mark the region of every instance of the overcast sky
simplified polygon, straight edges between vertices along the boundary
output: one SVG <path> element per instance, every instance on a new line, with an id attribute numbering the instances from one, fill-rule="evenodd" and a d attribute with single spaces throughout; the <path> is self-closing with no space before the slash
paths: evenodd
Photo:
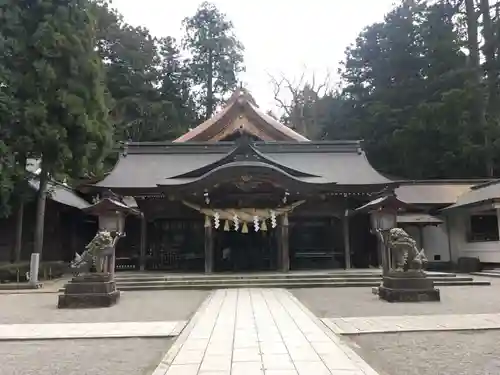
<path id="1" fill-rule="evenodd" d="M 390 10 L 395 0 L 213 0 L 212 2 L 234 23 L 236 35 L 245 46 L 245 62 L 247 70 L 242 79 L 245 86 L 250 90 L 260 106 L 265 109 L 273 109 L 273 91 L 269 81 L 269 74 L 276 76 L 283 74 L 289 78 L 299 77 L 305 68 L 309 74 L 316 72 L 317 77 L 324 77 L 329 70 L 334 76 L 343 57 L 345 48 L 354 41 L 359 32 L 367 25 L 383 20 L 384 14 Z M 180 38 L 182 34 L 181 23 L 183 18 L 194 14 L 201 0 L 113 0 L 113 4 L 124 16 L 126 21 L 135 26 L 145 26 L 156 36 L 172 36 Z"/>

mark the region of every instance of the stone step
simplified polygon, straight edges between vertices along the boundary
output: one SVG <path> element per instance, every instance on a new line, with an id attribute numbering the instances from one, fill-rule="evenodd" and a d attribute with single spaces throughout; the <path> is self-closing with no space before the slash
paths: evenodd
<path id="1" fill-rule="evenodd" d="M 471 272 L 470 275 L 479 276 L 491 277 L 496 278 L 494 277 L 499 278 L 500 276 L 500 271 L 496 272 L 493 272 L 489 270 L 485 271 L 477 272 Z"/>
<path id="2" fill-rule="evenodd" d="M 168 275 L 162 274 L 158 275 L 146 274 L 135 274 L 120 275 L 118 272 L 115 276 L 116 282 L 131 282 L 154 281 L 180 281 L 184 280 L 197 281 L 210 281 L 214 280 L 223 281 L 250 280 L 272 279 L 277 280 L 300 279 L 304 280 L 329 278 L 348 279 L 381 279 L 381 274 L 370 272 L 347 273 L 341 272 L 309 273 L 279 273 L 257 274 L 229 274 L 193 275 Z M 434 273 L 428 275 L 433 278 L 454 278 L 458 275 L 451 273 Z"/>
<path id="3" fill-rule="evenodd" d="M 191 283 L 182 285 L 167 283 L 160 283 L 153 285 L 145 285 L 140 283 L 125 285 L 118 285 L 118 289 L 122 291 L 160 290 L 191 289 L 207 290 L 218 289 L 243 288 L 319 288 L 323 287 L 328 288 L 353 287 L 372 287 L 380 285 L 380 281 L 365 281 L 361 281 L 327 282 L 323 281 L 295 282 L 275 282 L 263 283 L 259 282 L 238 284 L 232 283 L 215 283 L 211 284 L 203 283 Z M 487 286 L 491 284 L 487 281 L 479 281 L 475 280 L 467 281 L 462 281 L 436 281 L 434 286 Z"/>
<path id="4" fill-rule="evenodd" d="M 120 287 L 131 285 L 141 285 L 146 286 L 150 285 L 154 286 L 159 284 L 178 285 L 205 284 L 209 285 L 216 284 L 232 284 L 236 285 L 258 283 L 256 284 L 283 283 L 341 283 L 348 282 L 357 283 L 362 282 L 379 284 L 381 279 L 380 277 L 363 278 L 348 278 L 334 277 L 312 278 L 288 278 L 284 279 L 272 277 L 257 279 L 249 279 L 245 278 L 228 280 L 227 279 L 211 278 L 203 279 L 203 280 L 192 278 L 194 279 L 184 278 L 186 279 L 154 280 L 143 279 L 141 280 L 117 280 L 117 285 Z M 458 277 L 428 277 L 432 280 L 442 282 L 469 282 L 473 281 L 473 278 L 469 276 L 462 276 Z"/>
<path id="5" fill-rule="evenodd" d="M 163 280 L 125 281 L 117 281 L 117 288 L 124 291 L 129 290 L 153 290 L 176 289 L 206 289 L 262 287 L 275 288 L 304 288 L 327 287 L 371 287 L 380 285 L 380 277 L 373 277 L 372 278 L 350 279 L 334 278 L 290 279 L 272 279 L 274 278 L 251 280 L 201 280 L 193 279 L 171 280 L 167 281 Z M 431 277 L 436 286 L 483 286 L 491 285 L 490 281 L 482 280 L 475 280 L 471 277 L 467 276 L 457 276 L 453 277 Z M 63 287 L 60 291 L 64 291 Z"/>

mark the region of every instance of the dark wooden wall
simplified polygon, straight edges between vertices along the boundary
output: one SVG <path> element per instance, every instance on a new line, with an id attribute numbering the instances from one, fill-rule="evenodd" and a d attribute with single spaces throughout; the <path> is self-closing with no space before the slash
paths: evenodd
<path id="1" fill-rule="evenodd" d="M 47 261 L 61 260 L 66 261 L 73 259 L 75 252 L 81 253 L 84 249 L 85 245 L 90 241 L 95 234 L 97 229 L 97 223 L 96 219 L 85 215 L 78 209 L 60 204 L 48 199 L 45 215 L 44 242 L 42 260 Z M 0 219 L 0 262 L 8 262 L 14 260 L 14 253 L 16 226 L 16 216 L 14 214 L 7 218 Z M 21 260 L 28 261 L 33 250 L 36 211 L 34 202 L 30 202 L 25 205 L 23 223 L 23 239 L 21 255 Z"/>

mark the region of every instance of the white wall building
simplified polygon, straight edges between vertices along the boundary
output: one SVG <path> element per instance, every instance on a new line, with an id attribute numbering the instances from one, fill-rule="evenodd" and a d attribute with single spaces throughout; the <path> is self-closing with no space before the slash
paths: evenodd
<path id="1" fill-rule="evenodd" d="M 500 263 L 500 181 L 482 181 L 467 180 L 463 181 L 421 181 L 405 183 L 395 190 L 399 199 L 415 208 L 415 212 L 409 212 L 398 216 L 398 225 L 404 228 L 417 242 L 424 249 L 431 264 L 444 267 L 457 263 L 458 259 L 464 257 L 478 258 L 481 263 Z"/>

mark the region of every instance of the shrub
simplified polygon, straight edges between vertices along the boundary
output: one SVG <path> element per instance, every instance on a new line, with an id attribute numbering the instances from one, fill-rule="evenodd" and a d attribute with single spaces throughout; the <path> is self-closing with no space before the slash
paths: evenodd
<path id="1" fill-rule="evenodd" d="M 20 262 L 18 263 L 13 263 L 0 265 L 0 282 L 16 282 L 19 274 L 19 281 L 23 282 L 27 281 L 26 277 L 26 273 L 30 271 L 30 262 Z M 39 269 L 39 280 L 59 278 L 67 271 L 68 267 L 67 263 L 60 261 L 51 261 L 47 262 L 41 262 Z"/>

